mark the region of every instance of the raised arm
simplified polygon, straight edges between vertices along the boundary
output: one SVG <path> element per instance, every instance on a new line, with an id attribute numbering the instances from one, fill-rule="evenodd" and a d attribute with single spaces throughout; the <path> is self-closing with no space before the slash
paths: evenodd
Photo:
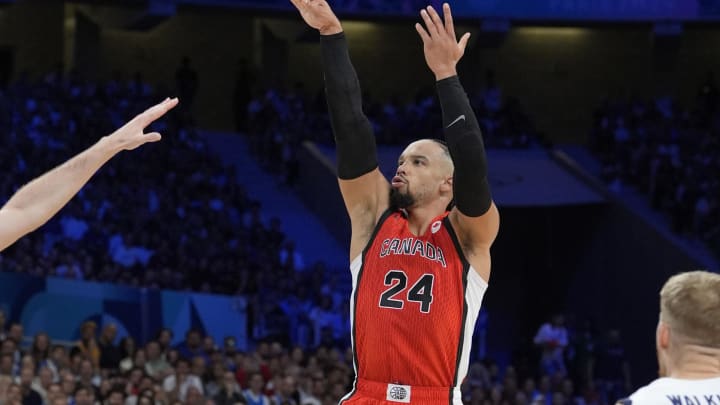
<path id="1" fill-rule="evenodd" d="M 337 166 L 340 188 L 352 225 L 352 237 L 350 251 L 350 261 L 358 256 L 369 240 L 376 222 L 388 206 L 390 185 L 378 168 L 376 145 L 370 122 L 362 111 L 361 91 L 359 81 L 350 59 L 346 40 L 341 23 L 325 0 L 292 0 L 306 22 L 312 27 L 318 29 L 321 35 L 321 53 L 326 93 L 330 116 L 337 149 Z"/>
<path id="2" fill-rule="evenodd" d="M 53 216 L 73 197 L 101 166 L 122 150 L 132 150 L 148 142 L 155 142 L 161 140 L 161 135 L 156 132 L 145 134 L 144 129 L 178 104 L 178 99 L 167 99 L 137 116 L 112 134 L 102 138 L 94 145 L 57 167 L 30 182 L 17 191 L 0 210 L 0 252 L 9 246 L 21 237 L 43 225 Z"/>
<path id="3" fill-rule="evenodd" d="M 487 160 L 480 128 L 467 96 L 457 76 L 456 65 L 464 54 L 470 35 L 466 32 L 458 42 L 450 9 L 447 3 L 443 6 L 444 22 L 431 6 L 420 12 L 426 28 L 416 23 L 416 28 L 423 42 L 426 62 L 435 75 L 438 94 L 442 110 L 444 133 L 455 168 L 453 179 L 453 196 L 456 204 L 450 214 L 450 219 L 455 227 L 467 258 L 485 280 L 489 280 L 490 268 L 489 248 L 497 235 L 499 227 L 499 214 L 492 200 L 487 173 Z"/>

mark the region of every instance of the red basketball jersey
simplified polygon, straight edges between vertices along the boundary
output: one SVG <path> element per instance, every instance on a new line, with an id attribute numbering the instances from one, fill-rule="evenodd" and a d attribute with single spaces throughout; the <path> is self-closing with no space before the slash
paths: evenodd
<path id="1" fill-rule="evenodd" d="M 382 216 L 366 249 L 351 265 L 353 288 L 351 299 L 351 315 L 353 346 L 355 357 L 356 378 L 379 382 L 425 387 L 448 387 L 451 404 L 467 372 L 472 334 L 487 284 L 468 263 L 461 250 L 447 213 L 437 217 L 423 236 L 415 236 L 409 231 L 408 222 L 403 213 L 388 211 Z"/>

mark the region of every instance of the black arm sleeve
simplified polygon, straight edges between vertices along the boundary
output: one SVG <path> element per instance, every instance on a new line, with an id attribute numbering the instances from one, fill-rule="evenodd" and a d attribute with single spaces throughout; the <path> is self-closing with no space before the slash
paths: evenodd
<path id="1" fill-rule="evenodd" d="M 359 177 L 373 170 L 378 166 L 376 145 L 370 122 L 362 111 L 362 104 L 360 84 L 350 59 L 344 32 L 335 35 L 321 36 L 321 54 L 326 94 L 332 127 L 337 149 L 338 178 L 347 180 Z"/>
<path id="2" fill-rule="evenodd" d="M 487 160 L 480 128 L 467 96 L 457 75 L 437 82 L 437 89 L 442 110 L 444 131 L 449 150 L 455 167 L 453 182 L 453 192 L 456 206 L 462 214 L 472 217 L 477 217 L 483 215 L 489 210 L 492 201 L 487 174 Z"/>

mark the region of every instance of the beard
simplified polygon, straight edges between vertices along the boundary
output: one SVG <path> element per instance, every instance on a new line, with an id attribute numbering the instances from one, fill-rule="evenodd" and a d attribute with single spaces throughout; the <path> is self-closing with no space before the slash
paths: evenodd
<path id="1" fill-rule="evenodd" d="M 394 210 L 410 208 L 413 204 L 414 206 L 415 201 L 414 197 L 408 192 L 404 193 L 395 188 L 390 188 L 390 208 Z"/>

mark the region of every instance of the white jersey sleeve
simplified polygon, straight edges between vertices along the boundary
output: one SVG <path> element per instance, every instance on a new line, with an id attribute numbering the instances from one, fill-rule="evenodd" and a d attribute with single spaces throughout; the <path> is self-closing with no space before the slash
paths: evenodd
<path id="1" fill-rule="evenodd" d="M 716 378 L 697 380 L 688 380 L 672 378 L 661 378 L 654 381 L 650 384 L 638 390 L 628 398 L 618 401 L 617 404 L 622 405 L 720 405 L 720 378 Z"/>

